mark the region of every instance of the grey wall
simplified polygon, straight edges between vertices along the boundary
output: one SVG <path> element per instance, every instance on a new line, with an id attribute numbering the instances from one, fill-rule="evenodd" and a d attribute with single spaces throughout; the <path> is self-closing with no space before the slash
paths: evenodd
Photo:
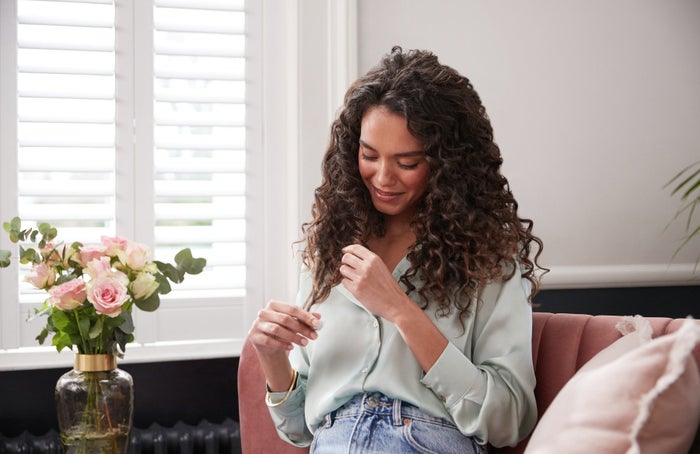
<path id="1" fill-rule="evenodd" d="M 666 227 L 679 205 L 662 185 L 682 167 L 700 158 L 700 2 L 693 0 L 616 0 L 495 2 L 468 0 L 358 0 L 358 71 L 363 73 L 394 45 L 433 50 L 441 60 L 470 78 L 485 104 L 505 160 L 504 171 L 521 206 L 521 214 L 535 220 L 535 229 L 545 242 L 544 262 L 553 270 L 544 280 L 548 288 L 684 285 L 700 283 L 700 271 L 693 273 L 693 264 L 700 251 L 700 240 L 684 250 L 675 260 L 670 259 L 682 235 L 682 221 Z"/>

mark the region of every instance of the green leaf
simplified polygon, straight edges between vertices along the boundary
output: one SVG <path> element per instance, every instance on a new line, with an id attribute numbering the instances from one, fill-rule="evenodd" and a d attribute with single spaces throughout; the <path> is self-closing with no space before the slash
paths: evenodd
<path id="1" fill-rule="evenodd" d="M 700 161 L 696 161 L 683 169 L 665 184 L 664 188 L 675 183 L 675 186 L 670 194 L 674 195 L 683 190 L 683 192 L 680 197 L 681 202 L 687 202 L 679 208 L 669 225 L 679 217 L 683 213 L 687 211 L 687 218 L 685 225 L 686 236 L 671 258 L 675 258 L 682 249 L 687 246 L 692 239 L 700 235 L 700 227 L 694 219 L 696 206 L 700 205 L 700 194 L 698 190 L 700 187 Z M 700 261 L 700 253 L 696 261 L 696 270 Z M 692 224 L 696 222 L 695 228 Z"/>
<path id="2" fill-rule="evenodd" d="M 68 333 L 64 332 L 58 332 L 53 336 L 52 341 L 52 345 L 54 345 L 59 352 L 64 348 L 71 348 L 73 344 L 71 337 Z"/>
<path id="3" fill-rule="evenodd" d="M 89 339 L 95 339 L 99 337 L 102 333 L 103 329 L 103 319 L 102 317 L 98 317 L 95 321 L 95 323 L 90 326 L 89 333 L 88 335 Z"/>
<path id="4" fill-rule="evenodd" d="M 52 324 L 57 330 L 62 331 L 67 330 L 74 321 L 71 317 L 70 317 L 64 312 L 60 310 L 57 310 L 50 315 L 50 319 Z"/>
<path id="5" fill-rule="evenodd" d="M 681 244 L 676 250 L 674 254 L 674 257 L 682 250 L 685 245 L 689 242 L 696 236 L 700 235 L 700 225 L 698 225 L 694 230 L 694 231 L 687 236 Z"/>
<path id="6" fill-rule="evenodd" d="M 59 285 L 70 281 L 77 278 L 77 276 L 73 274 L 67 274 L 63 275 L 60 275 L 57 280 L 56 279 L 55 285 Z"/>
<path id="7" fill-rule="evenodd" d="M 127 334 L 132 334 L 135 329 L 131 312 L 127 311 L 123 311 L 120 315 L 121 318 L 123 318 L 123 322 L 118 326 L 118 330 L 119 330 Z"/>
<path id="8" fill-rule="evenodd" d="M 690 187 L 681 197 L 681 200 L 686 200 L 693 192 L 699 188 L 700 188 L 700 178 L 697 178 L 697 179 Z M 700 194 L 696 199 L 696 200 L 700 200 Z M 697 171 L 696 173 L 697 175 L 700 171 L 700 170 Z"/>
<path id="9" fill-rule="evenodd" d="M 184 273 L 181 273 L 176 267 L 171 264 L 158 261 L 154 261 L 154 262 L 159 270 L 166 278 L 175 283 L 181 282 L 184 277 Z M 157 274 L 156 276 L 157 280 L 158 278 Z"/>
<path id="10" fill-rule="evenodd" d="M 152 295 L 145 299 L 139 300 L 135 300 L 135 305 L 140 309 L 147 312 L 152 312 L 158 309 L 160 302 L 159 293 L 155 291 Z M 166 285 L 170 286 L 168 285 L 166 280 Z"/>
<path id="11" fill-rule="evenodd" d="M 158 273 L 154 275 L 156 279 L 156 280 L 159 284 L 159 286 L 157 290 L 157 293 L 162 294 L 168 294 L 172 289 L 170 283 L 163 274 Z"/>
<path id="12" fill-rule="evenodd" d="M 9 233 L 14 232 L 19 232 L 21 228 L 21 219 L 16 216 L 12 218 L 10 222 L 4 222 L 3 225 L 3 229 L 7 232 Z"/>
<path id="13" fill-rule="evenodd" d="M 7 250 L 0 250 L 0 268 L 4 268 L 8 267 L 11 263 L 11 252 Z"/>
<path id="14" fill-rule="evenodd" d="M 154 261 L 154 262 L 161 273 L 168 279 L 174 283 L 180 283 L 184 280 L 185 274 L 190 274 L 192 275 L 201 273 L 206 264 L 206 259 L 202 258 L 193 258 L 189 248 L 185 248 L 177 253 L 175 257 L 176 266 L 171 264 L 158 261 Z M 169 293 L 170 289 L 166 292 L 159 290 L 161 294 Z"/>
<path id="15" fill-rule="evenodd" d="M 134 340 L 134 335 L 125 333 L 118 329 L 116 329 L 114 335 L 115 339 L 121 350 L 121 351 L 125 351 L 126 345 Z"/>
<path id="16" fill-rule="evenodd" d="M 697 161 L 687 166 L 680 171 L 663 186 L 665 188 L 669 186 L 684 175 L 685 173 L 697 165 L 700 165 L 700 161 Z"/>
<path id="17" fill-rule="evenodd" d="M 34 339 L 38 341 L 40 345 L 43 345 L 44 342 L 49 333 L 49 331 L 45 328 L 43 328 L 39 334 L 39 335 Z"/>
<path id="18" fill-rule="evenodd" d="M 20 246 L 19 250 L 20 258 L 20 263 L 24 264 L 33 263 L 41 263 L 41 256 L 37 251 L 32 248 L 25 249 L 24 247 Z"/>
<path id="19" fill-rule="evenodd" d="M 193 258 L 190 248 L 185 248 L 176 254 L 175 261 L 179 269 L 185 273 L 193 275 L 201 273 L 203 269 L 206 265 L 206 259 L 202 258 Z"/>

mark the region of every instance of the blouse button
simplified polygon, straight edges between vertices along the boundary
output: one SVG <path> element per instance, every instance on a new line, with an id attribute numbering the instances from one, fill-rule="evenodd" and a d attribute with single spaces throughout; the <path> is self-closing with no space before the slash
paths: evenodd
<path id="1" fill-rule="evenodd" d="M 375 319 L 373 322 L 373 327 L 376 328 L 380 325 L 379 324 L 377 320 Z"/>

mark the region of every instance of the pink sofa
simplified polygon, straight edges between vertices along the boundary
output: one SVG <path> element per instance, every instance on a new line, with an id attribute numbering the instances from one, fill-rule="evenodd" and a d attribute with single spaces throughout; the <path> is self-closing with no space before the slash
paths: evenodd
<path id="1" fill-rule="evenodd" d="M 533 357 L 537 379 L 536 396 L 540 415 L 542 415 L 559 391 L 581 366 L 598 352 L 622 336 L 615 327 L 620 318 L 616 316 L 596 316 L 572 314 L 533 313 Z M 242 448 L 244 454 L 271 453 L 279 454 L 294 453 L 308 453 L 308 449 L 297 448 L 282 441 L 278 437 L 264 402 L 264 378 L 251 345 L 246 341 L 240 357 L 238 375 L 239 407 Z M 673 332 L 680 328 L 683 319 L 659 318 L 648 318 L 653 328 L 653 337 Z M 523 440 L 520 444 L 513 448 L 491 448 L 490 453 L 520 453 L 524 451 L 527 440 Z M 700 348 L 696 348 L 693 354 L 700 369 Z"/>

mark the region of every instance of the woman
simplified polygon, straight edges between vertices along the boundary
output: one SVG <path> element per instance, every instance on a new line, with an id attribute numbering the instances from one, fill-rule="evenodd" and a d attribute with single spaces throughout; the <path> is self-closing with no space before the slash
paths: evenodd
<path id="1" fill-rule="evenodd" d="M 531 233 L 532 221 L 518 217 L 516 202 L 500 169 L 502 159 L 483 105 L 467 78 L 439 62 L 431 52 L 394 50 L 349 88 L 337 120 L 332 124 L 331 141 L 323 160 L 323 180 L 315 195 L 312 220 L 303 226 L 305 241 L 301 286 L 296 305 L 272 300 L 259 314 L 249 333 L 265 374 L 268 388 L 267 402 L 281 438 L 299 446 L 310 445 L 312 453 L 355 452 L 408 452 L 469 453 L 482 451 L 485 445 L 514 445 L 528 434 L 536 422 L 535 381 L 531 355 L 531 308 L 528 300 L 538 290 L 537 261 L 543 243 Z"/>

